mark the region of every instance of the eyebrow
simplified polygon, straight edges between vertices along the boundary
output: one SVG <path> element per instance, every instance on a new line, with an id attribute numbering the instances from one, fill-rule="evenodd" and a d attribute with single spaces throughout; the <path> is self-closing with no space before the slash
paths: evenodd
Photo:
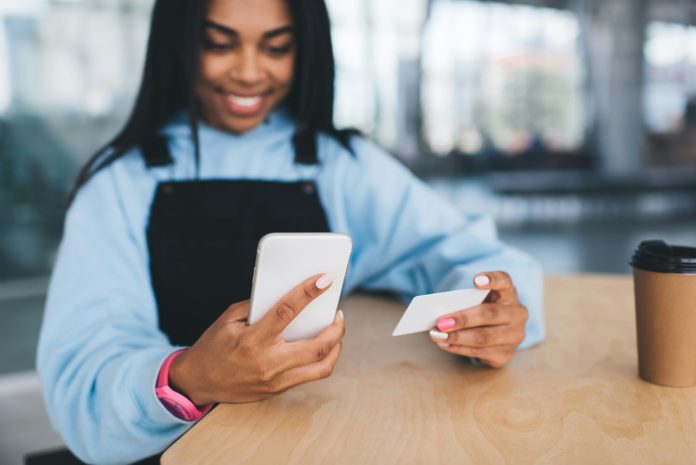
<path id="1" fill-rule="evenodd" d="M 229 36 L 237 37 L 239 35 L 237 31 L 231 28 L 215 22 L 210 20 L 205 20 L 203 25 L 207 28 L 210 28 L 225 34 Z M 289 25 L 286 25 L 281 27 L 273 29 L 263 33 L 263 38 L 270 38 L 278 36 L 284 34 L 289 33 L 293 33 L 293 27 Z"/>

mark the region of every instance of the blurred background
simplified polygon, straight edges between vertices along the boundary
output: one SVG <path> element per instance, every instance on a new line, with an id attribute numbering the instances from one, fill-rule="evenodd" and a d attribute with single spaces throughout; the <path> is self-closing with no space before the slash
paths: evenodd
<path id="1" fill-rule="evenodd" d="M 627 273 L 630 254 L 640 240 L 654 238 L 696 246 L 696 0 L 542 0 L 512 1 L 428 0 L 327 0 L 332 18 L 337 71 L 336 123 L 361 129 L 462 209 L 486 212 L 496 218 L 503 239 L 539 257 L 548 273 Z M 143 62 L 152 0 L 0 0 L 0 322 L 0 391 L 0 411 L 11 412 L 17 403 L 2 394 L 35 391 L 38 385 L 33 371 L 36 342 L 48 278 L 61 234 L 66 195 L 81 164 L 122 126 L 131 108 Z M 34 413 L 21 412 L 27 428 L 17 428 L 17 417 L 0 416 L 0 431 L 16 431 L 0 440 L 0 463 L 16 463 L 19 452 L 61 442 L 49 429 L 39 403 Z"/>

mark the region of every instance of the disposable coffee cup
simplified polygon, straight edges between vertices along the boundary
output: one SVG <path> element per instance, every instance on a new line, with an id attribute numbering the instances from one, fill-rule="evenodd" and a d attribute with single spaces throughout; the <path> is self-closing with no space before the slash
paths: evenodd
<path id="1" fill-rule="evenodd" d="M 633 268 L 636 311 L 636 320 L 639 376 L 646 381 L 659 385 L 675 387 L 688 387 L 696 385 L 696 248 L 669 245 L 659 240 L 643 241 L 634 253 L 631 262 Z"/>

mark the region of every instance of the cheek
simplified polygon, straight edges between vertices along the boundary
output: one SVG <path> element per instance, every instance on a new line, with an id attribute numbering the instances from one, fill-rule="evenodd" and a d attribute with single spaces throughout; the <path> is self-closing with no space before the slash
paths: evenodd
<path id="1" fill-rule="evenodd" d="M 199 81 L 210 84 L 214 84 L 220 81 L 225 74 L 228 65 L 224 59 L 213 57 L 205 57 L 200 60 Z"/>
<path id="2" fill-rule="evenodd" d="M 274 67 L 274 74 L 276 82 L 286 87 L 291 87 L 293 79 L 295 70 L 295 59 L 293 55 L 276 63 Z"/>

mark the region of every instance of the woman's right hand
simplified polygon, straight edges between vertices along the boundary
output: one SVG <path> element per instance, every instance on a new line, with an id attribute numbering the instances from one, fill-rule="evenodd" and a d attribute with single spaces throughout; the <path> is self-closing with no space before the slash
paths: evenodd
<path id="1" fill-rule="evenodd" d="M 338 360 L 345 330 L 342 314 L 338 313 L 334 322 L 315 338 L 293 342 L 285 342 L 281 333 L 307 305 L 331 286 L 330 275 L 318 275 L 308 279 L 289 292 L 266 313 L 263 318 L 253 325 L 246 325 L 250 305 L 248 300 L 231 305 L 204 333 L 191 347 L 175 359 L 170 370 L 170 386 L 182 393 L 199 406 L 211 403 L 233 403 L 257 401 L 285 391 L 291 387 L 330 376 Z"/>

